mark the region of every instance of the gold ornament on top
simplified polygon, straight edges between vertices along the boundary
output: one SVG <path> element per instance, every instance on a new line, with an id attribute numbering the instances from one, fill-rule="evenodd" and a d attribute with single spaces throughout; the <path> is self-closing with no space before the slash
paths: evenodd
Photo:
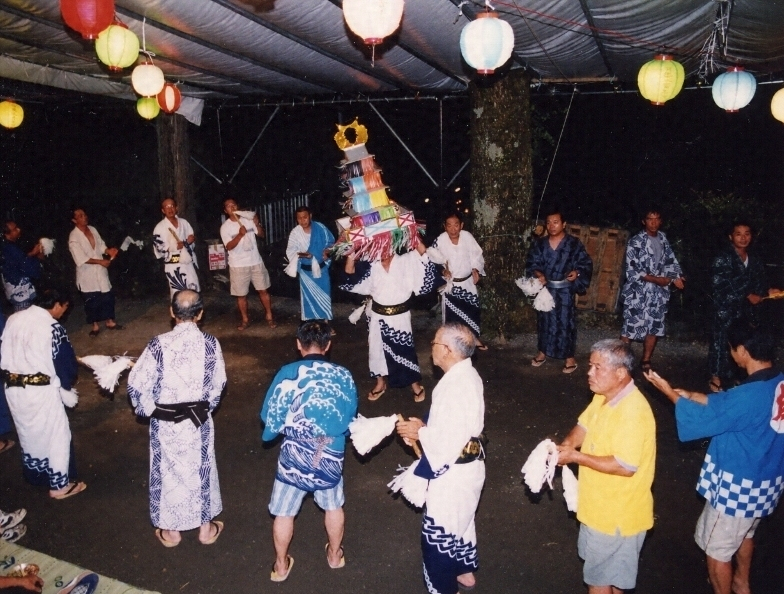
<path id="1" fill-rule="evenodd" d="M 358 123 L 358 119 L 355 119 L 353 122 L 345 126 L 337 124 L 338 132 L 335 134 L 334 139 L 338 147 L 342 150 L 367 143 L 368 135 L 366 127 Z M 354 130 L 356 137 L 355 142 L 350 142 L 345 135 L 345 131 L 350 128 Z"/>

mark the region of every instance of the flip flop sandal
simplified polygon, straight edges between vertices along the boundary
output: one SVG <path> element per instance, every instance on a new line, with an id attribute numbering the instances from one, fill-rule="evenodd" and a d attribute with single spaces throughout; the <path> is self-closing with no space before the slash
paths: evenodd
<path id="1" fill-rule="evenodd" d="M 20 508 L 13 512 L 7 513 L 7 514 L 0 512 L 0 531 L 9 529 L 21 523 L 27 514 L 26 509 Z"/>
<path id="2" fill-rule="evenodd" d="M 8 439 L 3 439 L 5 440 L 0 440 L 0 453 L 2 453 L 6 451 L 11 449 L 16 443 L 15 441 Z"/>
<path id="3" fill-rule="evenodd" d="M 6 529 L 0 533 L 0 539 L 7 542 L 12 543 L 16 542 L 20 539 L 25 535 L 27 531 L 27 527 L 23 524 L 18 524 L 14 526 Z"/>
<path id="4" fill-rule="evenodd" d="M 413 392 L 414 398 L 415 403 L 420 403 L 424 401 L 426 397 L 425 390 L 424 386 L 419 392 Z"/>
<path id="5" fill-rule="evenodd" d="M 326 543 L 325 548 L 325 554 L 327 554 L 327 560 L 328 564 L 331 569 L 339 569 L 345 567 L 345 560 L 344 551 L 342 545 L 339 549 L 340 555 L 340 560 L 338 565 L 334 565 L 330 564 L 328 555 L 329 543 Z"/>
<path id="6" fill-rule="evenodd" d="M 107 330 L 124 330 L 124 326 L 119 324 L 115 324 L 114 326 L 105 326 Z"/>
<path id="7" fill-rule="evenodd" d="M 64 493 L 54 496 L 50 496 L 54 499 L 59 500 L 65 499 L 80 493 L 86 490 L 87 486 L 85 483 L 77 481 L 78 482 L 71 483 L 68 489 Z"/>
<path id="8" fill-rule="evenodd" d="M 562 373 L 566 374 L 570 374 L 574 372 L 577 369 L 578 365 L 576 362 L 575 364 L 567 366 L 565 365 L 562 369 Z"/>
<path id="9" fill-rule="evenodd" d="M 163 530 L 158 527 L 155 531 L 155 535 L 162 545 L 167 548 L 172 548 L 178 546 L 180 543 L 180 541 L 173 541 L 165 539 L 163 535 Z"/>
<path id="10" fill-rule="evenodd" d="M 244 321 L 239 324 L 236 330 L 243 331 L 248 328 L 251 324 L 252 323 L 248 320 L 249 321 Z"/>
<path id="11" fill-rule="evenodd" d="M 715 393 L 722 391 L 722 387 L 720 383 L 715 381 L 710 381 L 709 384 L 709 388 L 710 392 Z"/>
<path id="12" fill-rule="evenodd" d="M 211 525 L 215 526 L 216 530 L 216 533 L 206 541 L 199 541 L 204 545 L 210 545 L 217 541 L 218 537 L 220 536 L 222 532 L 224 527 L 224 523 L 220 521 L 210 521 Z"/>
<path id="13" fill-rule="evenodd" d="M 283 582 L 287 580 L 293 567 L 294 561 L 293 557 L 287 554 L 287 561 L 288 565 L 286 573 L 284 575 L 278 574 L 275 568 L 274 563 L 271 573 L 270 577 L 271 581 L 276 582 Z"/>
<path id="14" fill-rule="evenodd" d="M 92 594 L 97 589 L 100 577 L 96 573 L 89 571 L 85 571 L 76 577 L 56 594 L 69 594 L 73 593 L 84 594 Z"/>
<path id="15" fill-rule="evenodd" d="M 91 337 L 95 337 L 99 335 L 100 331 L 101 330 L 92 330 L 89 332 L 89 336 Z"/>
<path id="16" fill-rule="evenodd" d="M 383 389 L 379 391 L 377 391 L 373 390 L 368 393 L 367 397 L 369 401 L 376 401 L 386 392 L 386 388 Z"/>
<path id="17" fill-rule="evenodd" d="M 277 328 L 277 324 L 274 319 L 268 318 L 266 320 L 267 325 L 271 328 Z"/>
<path id="18" fill-rule="evenodd" d="M 535 367 L 539 367 L 545 363 L 546 359 L 546 356 L 545 358 L 540 360 L 541 359 L 533 358 L 531 360 L 531 365 Z"/>

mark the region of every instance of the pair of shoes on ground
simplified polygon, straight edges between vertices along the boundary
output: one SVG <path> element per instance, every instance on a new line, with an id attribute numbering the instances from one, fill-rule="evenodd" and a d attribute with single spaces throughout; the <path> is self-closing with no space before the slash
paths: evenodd
<path id="1" fill-rule="evenodd" d="M 248 328 L 251 324 L 251 320 L 245 320 L 238 325 L 237 330 L 242 331 Z M 274 319 L 268 318 L 265 320 L 269 328 L 277 328 L 277 324 Z"/>
<path id="2" fill-rule="evenodd" d="M 55 495 L 50 495 L 50 497 L 54 499 L 59 500 L 65 499 L 78 494 L 84 491 L 87 487 L 86 483 L 79 481 L 69 483 L 66 489 L 61 490 Z"/>
<path id="3" fill-rule="evenodd" d="M 14 440 L 8 439 L 4 439 L 0 440 L 0 453 L 2 453 L 11 449 L 16 443 Z"/>
<path id="4" fill-rule="evenodd" d="M 115 326 L 106 326 L 104 327 L 108 330 L 123 330 L 125 326 L 118 324 L 113 325 Z M 89 336 L 94 337 L 98 336 L 100 332 L 100 328 L 98 329 L 94 329 L 90 330 L 89 335 Z"/>
<path id="5" fill-rule="evenodd" d="M 578 368 L 578 364 L 576 363 L 570 365 L 565 365 L 562 369 L 562 373 L 566 374 L 570 374 L 574 372 Z M 531 359 L 531 365 L 534 367 L 539 367 L 543 365 L 546 361 L 546 357 L 540 359 L 536 357 Z"/>

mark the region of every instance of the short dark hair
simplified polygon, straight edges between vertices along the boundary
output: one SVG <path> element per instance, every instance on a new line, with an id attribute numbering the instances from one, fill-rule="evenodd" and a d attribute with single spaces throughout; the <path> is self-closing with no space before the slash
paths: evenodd
<path id="1" fill-rule="evenodd" d="M 640 216 L 641 220 L 646 219 L 648 215 L 653 214 L 658 214 L 663 218 L 664 215 L 660 206 L 656 204 L 647 204 L 644 208 L 640 210 Z"/>
<path id="2" fill-rule="evenodd" d="M 176 319 L 183 321 L 191 321 L 195 319 L 203 309 L 203 301 L 199 293 L 189 289 L 176 291 L 172 298 L 171 308 Z"/>
<path id="3" fill-rule="evenodd" d="M 461 223 L 463 223 L 463 218 L 461 214 L 457 211 L 454 211 L 449 213 L 445 216 L 443 220 L 444 224 L 451 218 L 455 218 Z"/>
<path id="4" fill-rule="evenodd" d="M 70 216 L 72 220 L 75 216 L 76 211 L 81 210 L 86 214 L 87 212 L 85 208 L 83 206 L 79 205 L 72 205 L 69 210 Z"/>
<path id="5" fill-rule="evenodd" d="M 298 213 L 303 212 L 307 212 L 308 214 L 312 214 L 312 212 L 308 205 L 301 205 L 295 209 L 295 215 Z"/>
<path id="6" fill-rule="evenodd" d="M 748 220 L 744 219 L 735 219 L 731 224 L 728 230 L 728 235 L 732 235 L 735 229 L 735 228 L 744 226 L 748 227 L 753 237 L 754 233 L 754 228 Z"/>
<path id="7" fill-rule="evenodd" d="M 171 200 L 174 204 L 176 208 L 178 205 L 177 201 L 175 198 L 167 196 L 168 197 L 165 197 L 161 200 L 160 205 L 163 206 L 164 201 Z"/>
<path id="8" fill-rule="evenodd" d="M 38 292 L 36 297 L 35 304 L 44 309 L 49 310 L 53 309 L 56 304 L 64 305 L 70 303 L 70 296 L 67 291 L 56 288 L 49 288 Z"/>
<path id="9" fill-rule="evenodd" d="M 331 339 L 332 331 L 331 327 L 326 321 L 318 320 L 308 320 L 301 323 L 296 334 L 297 339 L 305 350 L 309 350 L 316 345 L 320 350 L 325 351 Z"/>
<path id="10" fill-rule="evenodd" d="M 545 210 L 544 218 L 545 222 L 548 217 L 556 215 L 560 216 L 562 222 L 565 222 L 566 220 L 563 213 L 561 208 L 557 205 L 555 205 Z"/>
<path id="11" fill-rule="evenodd" d="M 762 328 L 753 326 L 748 320 L 741 318 L 733 322 L 728 329 L 727 334 L 727 339 L 732 349 L 736 350 L 739 346 L 743 346 L 754 361 L 767 362 L 773 362 L 775 358 L 776 346 L 776 342 L 772 334 L 768 331 Z"/>

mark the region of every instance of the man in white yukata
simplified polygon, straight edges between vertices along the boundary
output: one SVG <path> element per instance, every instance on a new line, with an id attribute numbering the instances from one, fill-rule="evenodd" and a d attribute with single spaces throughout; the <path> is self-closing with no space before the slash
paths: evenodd
<path id="1" fill-rule="evenodd" d="M 270 328 L 275 328 L 277 325 L 274 319 L 268 289 L 271 285 L 269 274 L 258 250 L 256 236 L 264 237 L 264 231 L 259 222 L 258 215 L 254 216 L 252 221 L 239 217 L 236 213 L 238 209 L 237 203 L 232 199 L 226 199 L 223 204 L 227 219 L 220 228 L 220 235 L 228 253 L 228 263 L 230 271 L 231 294 L 236 297 L 242 323 L 236 328 L 241 331 L 246 329 L 250 324 L 247 296 L 252 282 L 265 312 L 265 320 Z"/>
<path id="2" fill-rule="evenodd" d="M 1 339 L 0 358 L 7 402 L 15 424 L 23 453 L 23 473 L 26 480 L 33 485 L 48 486 L 50 498 L 63 499 L 82 492 L 86 487 L 85 483 L 76 481 L 76 471 L 71 433 L 65 406 L 74 407 L 78 401 L 76 391 L 72 389 L 78 374 L 76 358 L 64 328 L 57 322 L 69 307 L 69 296 L 56 290 L 50 289 L 40 293 L 35 305 L 9 316 Z"/>
<path id="3" fill-rule="evenodd" d="M 181 541 L 181 531 L 199 528 L 199 541 L 206 545 L 214 543 L 223 529 L 223 523 L 213 519 L 223 510 L 215 458 L 213 412 L 218 405 L 226 380 L 225 367 L 220 345 L 214 337 L 202 332 L 197 325 L 203 314 L 203 304 L 200 295 L 193 291 L 185 290 L 176 293 L 172 300 L 171 313 L 176 323 L 173 330 L 152 339 L 131 371 L 128 381 L 128 394 L 137 415 L 150 418 L 150 513 L 156 536 L 164 547 L 176 547 Z"/>
<path id="4" fill-rule="evenodd" d="M 178 216 L 178 209 L 176 201 L 171 198 L 165 198 L 161 204 L 161 211 L 165 217 L 156 226 L 153 232 L 153 247 L 156 258 L 164 260 L 164 271 L 170 290 L 170 298 L 178 291 L 188 289 L 198 292 L 200 287 L 196 269 L 197 262 L 193 246 L 195 242 L 195 237 L 193 229 L 188 221 Z"/>
<path id="5" fill-rule="evenodd" d="M 421 373 L 414 344 L 409 303 L 412 293 L 418 295 L 425 294 L 433 290 L 435 278 L 435 267 L 426 254 L 426 247 L 420 240 L 415 251 L 400 255 L 393 254 L 372 263 L 361 262 L 357 263 L 352 254 L 347 255 L 345 266 L 346 279 L 340 284 L 341 289 L 363 295 L 369 295 L 372 299 L 369 316 L 369 365 L 371 376 L 376 378 L 376 385 L 368 395 L 370 401 L 378 400 L 389 387 L 398 388 L 411 386 L 415 402 L 425 401 L 425 390 L 421 383 Z"/>
<path id="6" fill-rule="evenodd" d="M 485 478 L 485 471 L 483 442 L 484 414 L 483 381 L 470 362 L 475 348 L 475 337 L 469 328 L 451 321 L 440 328 L 432 342 L 432 361 L 445 372 L 433 391 L 431 408 L 426 423 L 415 417 L 397 423 L 397 432 L 408 443 L 420 441 L 422 457 L 414 474 L 429 481 L 425 498 L 421 541 L 425 583 L 430 594 L 457 594 L 458 588 L 469 589 L 476 585 L 474 573 L 478 568 L 476 542 L 475 515 Z"/>
<path id="7" fill-rule="evenodd" d="M 74 227 L 69 236 L 69 249 L 76 266 L 76 284 L 83 297 L 87 323 L 92 325 L 90 336 L 96 337 L 100 331 L 99 322 L 104 321 L 106 329 L 122 331 L 123 327 L 115 322 L 115 298 L 109 278 L 108 269 L 118 253 L 117 248 L 108 248 L 95 227 L 89 225 L 89 218 L 83 208 L 75 208 L 71 211 Z"/>
<path id="8" fill-rule="evenodd" d="M 468 326 L 477 338 L 477 349 L 487 350 L 487 346 L 479 340 L 480 332 L 480 319 L 481 309 L 476 285 L 485 274 L 483 253 L 482 249 L 471 234 L 463 229 L 463 222 L 458 213 L 451 213 L 444 221 L 444 233 L 440 234 L 427 251 L 432 262 L 444 266 L 443 276 L 447 283 L 442 296 L 442 323 L 454 321 Z"/>
<path id="9" fill-rule="evenodd" d="M 286 250 L 289 266 L 286 270 L 292 276 L 299 275 L 301 303 L 301 317 L 303 321 L 313 319 L 332 320 L 331 288 L 329 270 L 331 262 L 325 250 L 335 242 L 334 235 L 322 224 L 312 220 L 312 214 L 307 206 L 301 206 L 295 210 L 297 225 L 290 233 Z"/>

